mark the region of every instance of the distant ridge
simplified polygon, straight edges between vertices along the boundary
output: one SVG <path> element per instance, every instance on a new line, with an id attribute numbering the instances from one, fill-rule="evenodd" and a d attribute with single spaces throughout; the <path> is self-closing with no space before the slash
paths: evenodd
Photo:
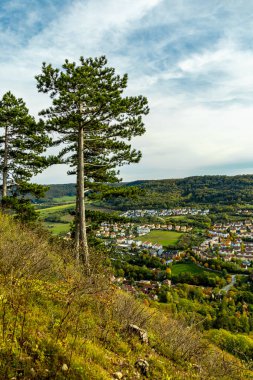
<path id="1" fill-rule="evenodd" d="M 253 204 L 253 175 L 238 175 L 234 176 L 220 175 L 205 175 L 201 176 L 193 176 L 180 179 L 139 180 L 121 183 L 120 186 L 134 186 L 139 187 L 144 190 L 144 194 L 137 199 L 133 200 L 124 199 L 120 197 L 116 199 L 110 199 L 106 204 L 116 208 L 123 209 L 141 207 L 152 208 L 162 208 L 180 205 L 199 204 L 224 204 L 228 205 L 239 204 Z M 46 199 L 50 199 L 65 196 L 72 196 L 76 194 L 75 184 L 70 183 L 68 184 L 57 184 L 49 185 L 50 189 L 46 195 Z"/>

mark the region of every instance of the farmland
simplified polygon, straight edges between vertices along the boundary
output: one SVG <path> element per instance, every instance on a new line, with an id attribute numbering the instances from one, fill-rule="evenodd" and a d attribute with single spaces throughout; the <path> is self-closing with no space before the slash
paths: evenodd
<path id="1" fill-rule="evenodd" d="M 181 273 L 185 273 L 187 272 L 193 274 L 203 274 L 204 272 L 208 272 L 209 275 L 214 277 L 218 275 L 219 277 L 220 275 L 220 274 L 216 272 L 208 271 L 205 269 L 196 265 L 197 264 L 191 263 L 180 263 L 176 264 L 173 264 L 172 267 L 172 275 L 177 275 Z"/>
<path id="2" fill-rule="evenodd" d="M 39 212 L 40 216 L 43 218 L 51 214 L 57 213 L 58 212 L 62 212 L 62 211 L 66 212 L 69 210 L 73 210 L 75 206 L 75 203 L 68 203 L 66 204 L 49 207 L 42 209 L 40 209 L 36 212 Z"/>
<path id="3" fill-rule="evenodd" d="M 66 234 L 70 229 L 70 224 L 68 223 L 55 223 L 45 222 L 45 226 L 51 231 L 53 235 L 59 235 Z"/>
<path id="4" fill-rule="evenodd" d="M 160 244 L 164 246 L 172 245 L 176 245 L 179 239 L 182 235 L 183 234 L 178 232 L 172 231 L 166 231 L 154 230 L 149 233 L 143 236 L 141 236 L 135 239 L 135 240 L 148 241 L 152 243 L 155 243 Z"/>

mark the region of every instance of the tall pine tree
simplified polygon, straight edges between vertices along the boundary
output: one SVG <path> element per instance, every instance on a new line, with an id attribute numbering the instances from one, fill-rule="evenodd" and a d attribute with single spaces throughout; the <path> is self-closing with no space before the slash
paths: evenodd
<path id="1" fill-rule="evenodd" d="M 115 74 L 114 68 L 108 67 L 106 58 L 103 56 L 98 58 L 80 58 L 80 64 L 66 60 L 61 69 L 53 68 L 51 64 L 43 63 L 42 73 L 36 77 L 38 90 L 45 93 L 49 93 L 52 99 L 52 106 L 40 113 L 47 118 L 48 129 L 52 132 L 57 132 L 60 137 L 54 144 L 65 144 L 60 154 L 72 168 L 71 173 L 76 175 L 77 192 L 76 213 L 76 236 L 77 258 L 88 264 L 89 255 L 86 232 L 84 193 L 87 185 L 96 183 L 118 181 L 116 167 L 126 164 L 137 163 L 141 157 L 140 151 L 134 150 L 128 142 L 132 137 L 141 135 L 146 131 L 141 117 L 149 112 L 146 98 L 142 96 L 130 97 L 122 95 L 127 86 L 127 75 L 120 76 Z"/>
<path id="2" fill-rule="evenodd" d="M 23 220 L 26 218 L 35 216 L 26 197 L 27 193 L 40 197 L 46 188 L 40 185 L 32 184 L 30 181 L 33 176 L 39 173 L 48 166 L 52 161 L 51 157 L 47 158 L 42 155 L 51 143 L 51 139 L 47 135 L 42 121 L 36 122 L 34 118 L 30 114 L 24 102 L 21 98 L 16 98 L 11 92 L 7 92 L 3 96 L 0 102 L 0 128 L 2 131 L 0 138 L 0 168 L 2 180 L 2 207 L 13 207 Z"/>

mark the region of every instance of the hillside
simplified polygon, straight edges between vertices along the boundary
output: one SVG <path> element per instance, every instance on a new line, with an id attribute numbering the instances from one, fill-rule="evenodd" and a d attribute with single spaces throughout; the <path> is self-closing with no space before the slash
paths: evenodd
<path id="1" fill-rule="evenodd" d="M 91 268 L 88 276 L 72 259 L 71 249 L 62 239 L 52 240 L 44 230 L 32 231 L 15 223 L 6 216 L 0 215 L 1 242 L 0 247 L 0 332 L 0 379 L 79 379 L 96 380 L 123 379 L 127 380 L 144 379 L 232 379 L 252 379 L 253 375 L 238 359 L 219 349 L 209 341 L 199 332 L 194 324 L 188 325 L 182 320 L 175 320 L 152 304 L 135 299 L 129 294 L 120 290 L 110 281 L 111 269 L 102 252 L 92 252 Z M 136 325 L 146 331 L 148 336 L 135 330 L 130 324 Z"/>
<path id="2" fill-rule="evenodd" d="M 228 205 L 252 203 L 253 197 L 253 175 L 241 175 L 239 176 L 198 176 L 181 179 L 168 179 L 160 180 L 138 181 L 128 183 L 127 186 L 136 186 L 144 190 L 144 195 L 133 201 L 126 200 L 118 198 L 109 200 L 109 204 L 122 209 L 128 209 L 140 207 L 143 208 L 167 208 L 180 205 L 201 204 L 223 204 Z"/>
<path id="3" fill-rule="evenodd" d="M 103 206 L 109 206 L 124 210 L 134 208 L 163 208 L 181 205 L 200 204 L 223 204 L 227 205 L 240 204 L 251 204 L 253 199 L 253 175 L 240 175 L 236 176 L 198 176 L 181 179 L 147 180 L 122 183 L 121 186 L 135 186 L 144 190 L 143 196 L 130 200 L 122 197 L 112 198 L 105 202 Z M 71 196 L 75 195 L 75 184 L 63 184 L 61 185 L 50 185 L 50 190 L 47 192 L 45 200 L 40 200 L 43 202 L 52 202 L 56 197 L 58 202 L 62 199 L 62 202 L 73 199 Z"/>

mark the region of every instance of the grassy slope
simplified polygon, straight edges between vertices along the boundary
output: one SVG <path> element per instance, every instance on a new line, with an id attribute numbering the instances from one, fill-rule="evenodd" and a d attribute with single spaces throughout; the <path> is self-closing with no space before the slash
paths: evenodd
<path id="1" fill-rule="evenodd" d="M 70 224 L 66 223 L 55 223 L 45 222 L 44 224 L 49 230 L 54 235 L 64 235 L 69 232 L 70 228 Z"/>
<path id="2" fill-rule="evenodd" d="M 75 202 L 76 196 L 66 196 L 68 195 L 56 198 L 54 198 L 53 197 L 52 202 L 57 203 L 71 203 Z"/>
<path id="3" fill-rule="evenodd" d="M 70 209 L 74 209 L 75 205 L 75 203 L 69 203 L 71 204 L 66 204 L 54 206 L 42 209 L 37 210 L 42 218 L 48 215 L 52 214 L 56 212 L 65 210 Z"/>
<path id="4" fill-rule="evenodd" d="M 16 378 L 41 380 L 46 379 L 64 379 L 111 380 L 113 372 L 122 371 L 125 380 L 145 379 L 135 367 L 136 360 L 140 358 L 147 360 L 149 364 L 149 379 L 162 380 L 211 379 L 250 379 L 252 374 L 244 370 L 240 361 L 221 351 L 215 346 L 210 346 L 194 328 L 187 328 L 181 321 L 174 321 L 155 309 L 151 308 L 111 285 L 107 271 L 99 252 L 92 255 L 90 276 L 87 276 L 76 268 L 69 252 L 59 239 L 54 245 L 48 243 L 46 235 L 41 231 L 35 234 L 22 226 L 15 225 L 11 219 L 0 215 L 1 242 L 0 251 L 0 379 Z M 149 335 L 149 344 L 143 344 L 137 336 L 130 334 L 128 328 L 130 322 L 146 329 Z"/>
<path id="5" fill-rule="evenodd" d="M 177 243 L 182 233 L 177 232 L 173 231 L 166 231 L 154 230 L 149 233 L 143 236 L 136 238 L 136 240 L 147 241 L 154 243 L 162 244 L 163 246 L 174 245 Z"/>
<path id="6" fill-rule="evenodd" d="M 72 201 L 76 198 L 73 196 L 64 196 L 66 197 L 55 198 L 54 201 L 59 203 L 66 202 L 63 204 L 55 205 L 36 210 L 39 214 L 42 221 L 49 216 L 55 216 L 59 218 L 62 223 L 58 222 L 49 221 L 44 221 L 45 226 L 55 235 L 65 235 L 70 229 L 70 224 L 74 219 L 73 215 L 69 215 L 69 211 L 73 211 L 75 207 L 75 203 Z M 88 203 L 86 205 L 87 210 L 91 210 L 105 212 L 111 212 L 111 210 L 97 207 Z"/>
<path id="7" fill-rule="evenodd" d="M 40 216 L 40 219 L 43 221 L 46 217 L 50 216 L 54 216 L 54 215 L 60 218 L 60 220 L 64 223 L 56 222 L 58 223 L 44 221 L 44 225 L 55 235 L 65 235 L 70 229 L 70 224 L 74 217 L 69 214 L 69 210 L 74 210 L 75 204 L 76 203 L 66 203 L 66 204 L 49 207 L 42 209 L 37 210 Z M 60 211 L 60 216 L 59 214 Z"/>

